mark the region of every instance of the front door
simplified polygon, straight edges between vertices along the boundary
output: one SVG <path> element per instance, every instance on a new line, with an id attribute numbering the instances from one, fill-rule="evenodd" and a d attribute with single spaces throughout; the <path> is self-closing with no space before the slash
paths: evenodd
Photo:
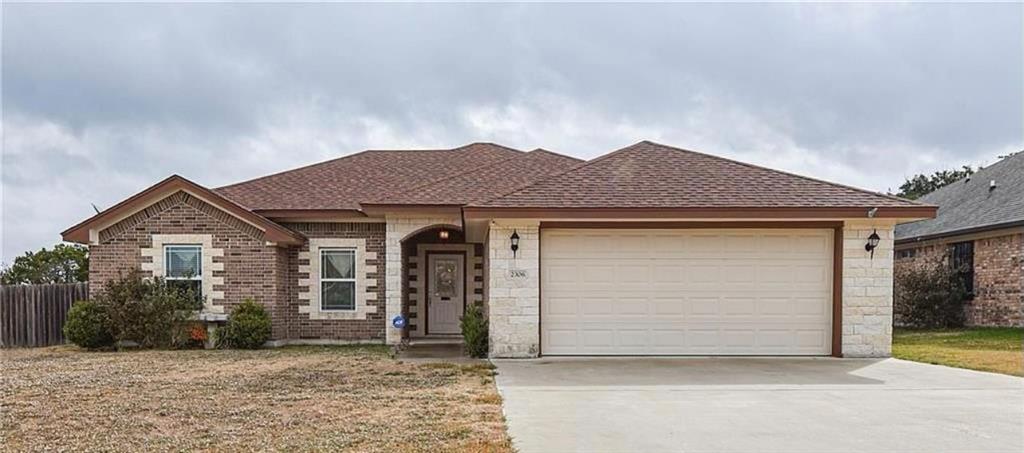
<path id="1" fill-rule="evenodd" d="M 428 254 L 428 299 L 427 334 L 456 334 L 460 333 L 459 321 L 464 309 L 464 254 Z"/>

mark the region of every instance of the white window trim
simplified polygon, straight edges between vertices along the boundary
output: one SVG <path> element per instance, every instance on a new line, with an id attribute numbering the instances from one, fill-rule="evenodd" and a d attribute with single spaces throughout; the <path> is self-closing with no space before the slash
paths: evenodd
<path id="1" fill-rule="evenodd" d="M 203 269 L 202 260 L 203 256 L 202 249 L 203 249 L 202 244 L 167 244 L 163 246 L 164 250 L 164 261 L 167 265 L 164 270 L 164 274 L 163 278 L 166 280 L 174 280 L 183 281 L 187 280 L 196 281 L 202 281 Z M 199 254 L 199 270 L 198 274 L 191 277 L 175 277 L 168 275 L 170 259 L 168 253 L 175 249 L 197 249 Z"/>
<path id="2" fill-rule="evenodd" d="M 197 244 L 201 245 L 201 251 L 202 293 L 204 301 L 202 313 L 225 314 L 225 307 L 219 304 L 225 299 L 224 290 L 215 290 L 215 285 L 225 285 L 224 276 L 214 276 L 215 272 L 224 271 L 224 262 L 214 262 L 215 257 L 224 258 L 224 249 L 213 247 L 213 237 L 209 234 L 152 234 L 150 247 L 144 247 L 140 248 L 141 256 L 150 258 L 150 262 L 143 261 L 140 265 L 142 271 L 150 273 L 152 277 L 165 277 L 165 256 L 164 245 L 188 245 Z"/>
<path id="3" fill-rule="evenodd" d="M 319 280 L 320 304 L 319 308 L 321 312 L 355 312 L 358 304 L 356 292 L 358 287 L 355 276 L 359 275 L 359 264 L 356 259 L 357 255 L 357 249 L 348 247 L 328 247 L 319 249 L 319 258 L 321 263 Z M 329 283 L 331 282 L 345 282 L 352 283 L 353 290 L 352 299 L 352 308 L 324 308 L 324 296 L 323 291 L 324 283 Z M 326 253 L 335 252 L 348 252 L 352 257 L 353 263 L 352 278 L 329 278 L 324 276 L 325 269 L 322 263 Z"/>
<path id="4" fill-rule="evenodd" d="M 366 238 L 308 238 L 308 250 L 299 250 L 298 259 L 309 264 L 299 264 L 298 270 L 301 276 L 297 280 L 299 301 L 298 312 L 307 315 L 310 320 L 366 320 L 368 314 L 377 313 L 378 306 L 370 304 L 377 300 L 377 293 L 368 289 L 372 287 L 378 287 L 378 279 L 370 279 L 369 275 L 378 272 L 378 267 L 370 262 L 378 259 L 377 252 L 366 251 Z M 338 310 L 322 311 L 320 301 L 320 250 L 325 248 L 343 248 L 355 250 L 356 272 L 355 294 L 356 306 L 355 310 Z"/>

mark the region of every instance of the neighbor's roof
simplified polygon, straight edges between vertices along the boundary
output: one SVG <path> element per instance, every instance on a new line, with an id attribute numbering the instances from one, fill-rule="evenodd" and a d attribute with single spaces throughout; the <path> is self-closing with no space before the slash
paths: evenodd
<path id="1" fill-rule="evenodd" d="M 895 232 L 897 241 L 907 241 L 945 236 L 1006 227 L 1024 224 L 1024 151 L 1006 158 L 988 167 L 982 169 L 970 177 L 950 184 L 921 198 L 920 201 L 939 206 L 937 216 L 933 219 L 898 225 Z M 995 189 L 989 189 L 992 181 L 996 184 Z"/>
<path id="2" fill-rule="evenodd" d="M 490 143 L 473 143 L 459 148 L 436 150 L 371 150 L 215 189 L 214 191 L 252 210 L 358 210 L 360 202 L 378 199 L 435 181 L 447 178 L 522 155 L 522 151 Z"/>
<path id="3" fill-rule="evenodd" d="M 920 203 L 713 156 L 644 141 L 590 161 L 571 170 L 500 197 L 470 206 L 482 208 L 786 208 L 918 208 L 927 211 L 934 208 Z"/>
<path id="4" fill-rule="evenodd" d="M 513 191 L 550 176 L 562 173 L 584 162 L 582 160 L 541 149 L 537 149 L 481 168 L 477 170 L 459 174 L 412 188 L 396 194 L 363 203 L 365 205 L 408 205 L 412 204 L 425 205 L 463 205 L 499 196 Z"/>

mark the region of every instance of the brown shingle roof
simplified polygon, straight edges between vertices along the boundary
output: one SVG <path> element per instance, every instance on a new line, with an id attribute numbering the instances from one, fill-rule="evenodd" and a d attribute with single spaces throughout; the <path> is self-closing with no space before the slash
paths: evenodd
<path id="1" fill-rule="evenodd" d="M 564 173 L 535 183 L 506 195 L 471 205 L 479 207 L 516 208 L 647 208 L 840 207 L 922 207 L 926 205 L 898 198 L 752 165 L 723 158 L 644 141 L 590 161 Z"/>
<path id="2" fill-rule="evenodd" d="M 582 160 L 541 149 L 537 149 L 484 167 L 477 170 L 459 174 L 412 188 L 396 194 L 363 203 L 364 204 L 399 205 L 461 205 L 493 198 L 513 191 L 550 176 L 564 172 L 582 163 Z"/>
<path id="3" fill-rule="evenodd" d="M 350 210 L 359 209 L 359 202 L 388 196 L 412 188 L 523 155 L 522 151 L 490 143 L 475 143 L 450 150 L 372 150 L 215 189 L 217 193 L 253 210 Z"/>

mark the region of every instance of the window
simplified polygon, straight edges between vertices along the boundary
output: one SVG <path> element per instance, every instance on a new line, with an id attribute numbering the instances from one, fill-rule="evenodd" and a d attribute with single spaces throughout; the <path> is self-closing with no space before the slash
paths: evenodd
<path id="1" fill-rule="evenodd" d="M 320 284 L 320 296 L 321 310 L 327 311 L 348 310 L 355 310 L 355 251 L 351 249 L 321 249 Z"/>
<path id="2" fill-rule="evenodd" d="M 951 245 L 951 260 L 950 262 L 954 269 L 958 270 L 968 293 L 973 295 L 974 289 L 974 268 L 973 257 L 974 245 L 973 241 L 955 243 Z"/>
<path id="3" fill-rule="evenodd" d="M 198 301 L 202 301 L 202 247 L 197 245 L 168 245 L 164 247 L 165 259 L 165 280 L 168 285 L 176 288 L 183 293 L 190 293 Z"/>
<path id="4" fill-rule="evenodd" d="M 916 257 L 917 253 L 917 249 L 905 249 L 897 251 L 897 259 L 903 259 L 912 258 Z"/>

